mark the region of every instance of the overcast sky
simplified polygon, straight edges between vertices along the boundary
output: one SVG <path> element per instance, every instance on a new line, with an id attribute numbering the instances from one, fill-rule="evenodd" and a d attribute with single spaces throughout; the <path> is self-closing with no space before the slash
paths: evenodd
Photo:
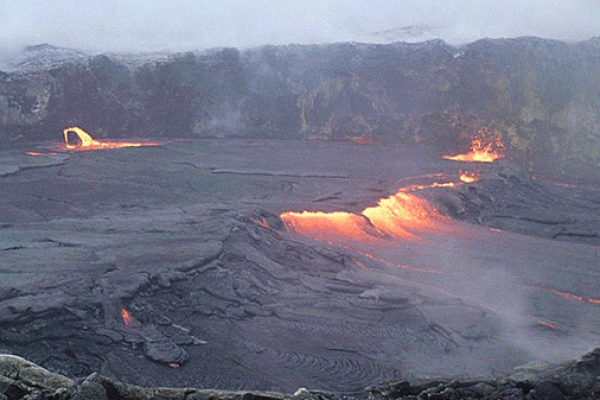
<path id="1" fill-rule="evenodd" d="M 600 0 L 358 0 L 352 1 L 324 0 L 282 1 L 268 0 L 176 0 L 172 1 L 142 0 L 0 0 L 0 47 L 11 47 L 44 43 L 92 51 L 130 51 L 197 50 L 221 46 L 250 47 L 266 44 L 323 43 L 346 41 L 373 42 L 385 43 L 398 40 L 417 41 L 439 37 L 453 44 L 465 43 L 484 37 L 502 37 L 535 36 L 565 40 L 583 40 L 600 35 Z"/>

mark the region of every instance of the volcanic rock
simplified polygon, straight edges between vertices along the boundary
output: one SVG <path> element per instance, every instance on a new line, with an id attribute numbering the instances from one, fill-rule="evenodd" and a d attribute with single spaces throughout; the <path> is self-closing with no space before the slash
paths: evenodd
<path id="1" fill-rule="evenodd" d="M 145 353 L 151 360 L 168 364 L 176 364 L 181 365 L 185 363 L 189 357 L 186 351 L 182 349 L 151 326 L 146 326 L 139 332 L 145 340 Z"/>
<path id="2" fill-rule="evenodd" d="M 533 229 L 528 237 L 459 221 L 430 212 L 431 229 L 415 230 L 411 240 L 378 236 L 364 243 L 350 238 L 317 240 L 294 232 L 278 217 L 283 211 L 342 211 L 356 214 L 412 183 L 426 185 L 433 179 L 456 182 L 465 165 L 441 159 L 428 147 L 367 146 L 327 141 L 192 140 L 167 142 L 162 146 L 71 153 L 61 164 L 23 170 L 1 178 L 0 215 L 0 349 L 27 358 L 49 371 L 80 381 L 94 372 L 138 387 L 195 387 L 293 392 L 300 387 L 318 388 L 337 395 L 362 396 L 364 387 L 382 382 L 408 381 L 426 395 L 455 396 L 460 390 L 487 393 L 492 374 L 509 373 L 518 365 L 545 358 L 549 351 L 578 353 L 595 339 L 600 293 L 594 279 L 598 255 L 594 246 L 540 238 Z M 592 191 L 557 189 L 503 163 L 468 166 L 482 177 L 480 181 L 451 188 L 422 189 L 410 193 L 427 198 L 437 209 L 436 196 L 448 193 L 458 199 L 466 219 L 474 215 L 492 226 L 488 215 L 510 215 L 516 230 L 528 224 L 522 216 L 530 209 L 558 209 L 569 221 L 594 212 Z M 471 382 L 475 373 L 486 375 L 481 386 L 448 386 L 447 381 Z M 436 384 L 417 385 L 417 379 L 424 376 L 441 377 Z M 505 393 L 524 392 L 516 384 L 505 383 Z M 117 393 L 101 385 L 93 391 Z M 211 173 L 213 169 L 248 173 Z M 1 153 L 9 162 L 14 151 Z M 329 200 L 321 196 L 340 192 Z M 280 174 L 263 171 L 294 171 Z"/>
<path id="3" fill-rule="evenodd" d="M 39 398 L 43 399 L 52 398 L 67 398 L 74 393 L 75 384 L 72 380 L 60 375 L 51 373 L 44 369 L 20 357 L 9 355 L 0 355 L 0 394 L 3 394 L 8 399 L 21 399 L 28 395 L 32 398 Z"/>
<path id="4" fill-rule="evenodd" d="M 195 269 L 206 266 L 209 263 L 213 261 L 221 254 L 223 250 L 221 242 L 214 240 L 209 240 L 209 241 L 202 243 L 195 249 L 196 259 L 187 262 L 176 268 L 178 271 L 185 272 L 189 272 Z"/>
<path id="5" fill-rule="evenodd" d="M 189 388 L 144 388 L 119 382 L 95 373 L 77 382 L 56 374 L 51 374 L 35 365 L 19 357 L 7 355 L 0 355 L 0 394 L 10 400 L 32 398 L 62 400 L 70 399 L 85 400 L 134 399 L 170 400 L 174 399 L 269 400 L 295 399 L 302 400 L 333 400 L 341 397 L 332 393 L 316 390 L 299 389 L 293 395 L 273 392 L 247 391 L 226 391 Z M 501 378 L 490 380 L 435 380 L 414 382 L 404 381 L 392 382 L 384 385 L 368 387 L 356 396 L 344 396 L 343 398 L 369 398 L 375 400 L 418 399 L 422 398 L 443 400 L 462 399 L 495 399 L 500 398 L 523 399 L 561 399 L 565 398 L 592 399 L 600 392 L 600 386 L 597 381 L 598 369 L 583 371 L 577 369 L 577 361 L 558 365 L 550 365 L 538 370 L 538 376 L 522 380 Z M 585 359 L 595 358 L 598 349 L 584 356 Z"/>
<path id="6" fill-rule="evenodd" d="M 501 160 L 482 170 L 481 175 L 476 182 L 452 188 L 424 191 L 420 194 L 439 206 L 443 213 L 457 219 L 501 229 L 553 239 L 594 244 L 600 244 L 600 220 L 595 210 L 596 205 L 600 199 L 600 193 L 595 185 L 549 185 L 540 180 L 532 178 L 531 174 L 511 161 Z"/>

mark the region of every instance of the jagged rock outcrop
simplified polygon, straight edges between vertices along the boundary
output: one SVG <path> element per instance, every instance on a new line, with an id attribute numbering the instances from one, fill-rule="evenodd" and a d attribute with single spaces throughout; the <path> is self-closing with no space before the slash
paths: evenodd
<path id="1" fill-rule="evenodd" d="M 189 388 L 182 389 L 162 388 L 155 388 L 151 389 L 117 382 L 101 375 L 94 373 L 90 375 L 84 380 L 77 382 L 58 374 L 52 373 L 20 357 L 11 355 L 0 355 L 0 399 L 7 400 L 36 399 L 45 399 L 64 400 L 69 399 L 82 400 L 137 399 L 141 400 L 184 399 L 206 400 L 211 399 L 234 400 L 279 400 L 296 398 L 301 399 L 308 399 L 317 398 L 306 391 L 293 396 L 267 392 L 205 390 Z"/>
<path id="2" fill-rule="evenodd" d="M 400 43 L 377 45 L 351 43 L 303 46 L 267 46 L 240 52 L 235 49 L 219 49 L 199 54 L 194 53 L 148 56 L 101 55 L 85 58 L 79 53 L 52 58 L 49 46 L 29 48 L 27 62 L 12 72 L 0 72 L 0 138 L 56 139 L 64 126 L 79 125 L 97 137 L 228 137 L 352 139 L 370 143 L 429 143 L 447 152 L 467 150 L 471 136 L 501 137 L 515 160 L 535 173 L 558 173 L 584 176 L 597 175 L 600 158 L 600 72 L 597 67 L 600 57 L 600 37 L 574 44 L 536 38 L 520 38 L 501 40 L 486 39 L 456 48 L 439 40 L 416 44 Z M 38 69 L 31 68 L 36 49 L 53 62 L 41 63 Z"/>
<path id="3" fill-rule="evenodd" d="M 10 400 L 30 399 L 79 400 L 119 400 L 123 399 L 156 400 L 178 399 L 211 400 L 273 400 L 296 399 L 300 400 L 354 398 L 367 398 L 371 400 L 424 399 L 452 400 L 457 399 L 564 399 L 568 398 L 587 399 L 595 399 L 600 393 L 600 386 L 597 379 L 600 351 L 596 349 L 583 356 L 580 360 L 560 365 L 538 362 L 532 362 L 516 368 L 512 375 L 490 380 L 436 380 L 416 382 L 401 381 L 365 388 L 365 392 L 356 397 L 342 396 L 330 393 L 301 388 L 293 394 L 285 394 L 273 392 L 212 390 L 191 388 L 145 388 L 119 382 L 96 373 L 91 374 L 84 380 L 77 382 L 58 374 L 54 374 L 20 357 L 8 355 L 0 355 L 0 398 Z"/>

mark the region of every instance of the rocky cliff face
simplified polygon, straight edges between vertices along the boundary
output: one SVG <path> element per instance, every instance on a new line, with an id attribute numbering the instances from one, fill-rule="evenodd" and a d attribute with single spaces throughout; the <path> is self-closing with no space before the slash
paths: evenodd
<path id="1" fill-rule="evenodd" d="M 535 173 L 576 175 L 580 177 L 600 176 L 600 37 L 574 44 L 535 38 L 483 40 L 457 48 L 438 40 L 417 44 L 396 43 L 388 45 L 346 44 L 303 46 L 268 46 L 241 52 L 235 49 L 221 49 L 199 54 L 192 53 L 157 56 L 102 55 L 84 58 L 80 52 L 61 58 L 54 53 L 62 50 L 46 46 L 29 47 L 27 62 L 8 72 L 0 72 L 0 136 L 4 142 L 18 140 L 57 140 L 62 129 L 70 125 L 79 125 L 97 137 L 232 137 L 354 140 L 365 143 L 424 143 L 434 145 L 443 153 L 468 150 L 471 137 L 500 138 L 507 145 L 509 155 Z M 34 62 L 42 49 L 45 62 Z"/>

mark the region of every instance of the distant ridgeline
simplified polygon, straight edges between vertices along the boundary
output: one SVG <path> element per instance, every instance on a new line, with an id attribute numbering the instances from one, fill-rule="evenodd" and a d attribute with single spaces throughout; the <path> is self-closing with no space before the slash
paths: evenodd
<path id="1" fill-rule="evenodd" d="M 574 44 L 536 38 L 482 40 L 456 48 L 438 40 L 415 44 L 397 43 L 386 45 L 356 44 L 267 46 L 244 51 L 228 48 L 204 52 L 163 55 L 110 55 L 88 56 L 80 52 L 43 45 L 27 47 L 9 72 L 0 72 L 0 137 L 4 143 L 27 140 L 60 140 L 64 127 L 80 126 L 96 138 L 172 137 L 177 138 L 249 138 L 353 140 L 358 143 L 406 144 L 419 143 L 436 146 L 443 153 L 465 151 L 474 137 L 500 140 L 506 145 L 507 155 L 536 173 L 600 177 L 600 37 Z"/>

